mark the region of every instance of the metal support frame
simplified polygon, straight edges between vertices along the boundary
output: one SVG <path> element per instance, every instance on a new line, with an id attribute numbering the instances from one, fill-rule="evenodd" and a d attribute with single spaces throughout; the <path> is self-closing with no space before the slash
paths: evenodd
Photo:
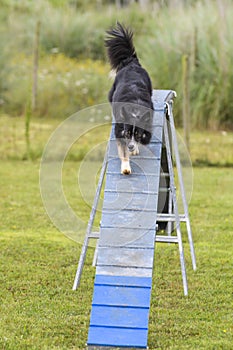
<path id="1" fill-rule="evenodd" d="M 178 176 L 179 185 L 181 193 L 182 201 L 184 212 L 183 218 L 186 223 L 186 225 L 188 237 L 190 248 L 191 258 L 192 262 L 193 270 L 196 270 L 196 259 L 193 241 L 192 234 L 191 225 L 189 215 L 188 206 L 185 191 L 182 173 L 180 157 L 179 153 L 177 140 L 172 109 L 173 100 L 166 104 L 168 105 L 167 106 L 167 112 L 171 129 L 171 133 L 172 143 L 173 144 L 175 157 Z"/>
<path id="2" fill-rule="evenodd" d="M 84 241 L 80 257 L 76 274 L 73 286 L 73 290 L 76 290 L 80 282 L 81 275 L 82 273 L 87 251 L 89 240 L 91 238 L 99 239 L 99 233 L 92 233 L 92 229 L 96 213 L 99 200 L 102 187 L 106 170 L 107 165 L 108 147 L 107 148 L 103 163 L 96 192 L 91 212 L 88 224 Z M 96 249 L 96 253 L 95 256 L 97 254 L 97 250 Z"/>
<path id="3" fill-rule="evenodd" d="M 166 116 L 164 119 L 164 136 L 170 181 L 168 213 L 157 213 L 157 222 L 168 222 L 167 231 L 167 235 L 155 235 L 155 242 L 168 243 L 176 243 L 179 247 L 180 260 L 183 283 L 184 295 L 188 295 L 188 288 L 186 272 L 183 246 L 181 232 L 180 223 L 185 221 L 186 225 L 190 249 L 193 269 L 196 270 L 196 260 L 192 236 L 191 226 L 189 216 L 188 208 L 183 181 L 181 165 L 179 154 L 174 121 L 172 110 L 172 100 L 169 100 L 169 102 L 165 102 Z M 79 284 L 86 256 L 89 240 L 90 239 L 99 239 L 99 232 L 92 232 L 92 229 L 105 174 L 107 166 L 107 162 L 108 150 L 106 150 L 105 157 L 103 163 L 97 188 L 91 212 L 81 253 L 75 278 L 73 286 L 73 290 L 76 290 Z M 172 147 L 173 147 L 175 158 L 179 183 L 182 199 L 184 214 L 179 214 L 174 176 L 172 153 Z M 97 265 L 96 264 L 98 252 L 98 241 L 97 243 L 93 260 L 93 266 Z M 172 224 L 176 224 L 175 228 L 177 234 L 176 236 L 172 235 Z M 167 123 L 170 123 L 170 129 L 168 132 L 168 127 Z"/>
<path id="4" fill-rule="evenodd" d="M 182 239 L 180 224 L 180 219 L 176 194 L 176 190 L 174 177 L 174 173 L 172 161 L 171 147 L 168 132 L 168 128 L 167 124 L 169 121 L 165 117 L 164 124 L 164 132 L 166 151 L 167 156 L 168 166 L 170 181 L 170 188 L 171 196 L 174 212 L 174 217 L 176 225 L 176 230 L 177 236 L 176 236 L 179 249 L 181 268 L 183 283 L 184 295 L 186 296 L 188 293 L 188 288 L 186 272 L 184 253 Z M 171 218 L 171 217 L 168 213 L 168 217 Z M 168 221 L 171 222 L 171 220 Z"/>

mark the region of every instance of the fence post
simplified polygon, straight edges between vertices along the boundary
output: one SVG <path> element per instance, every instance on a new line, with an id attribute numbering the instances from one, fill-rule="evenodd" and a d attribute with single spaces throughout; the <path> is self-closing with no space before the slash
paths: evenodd
<path id="1" fill-rule="evenodd" d="M 189 57 L 186 53 L 182 57 L 182 78 L 183 106 L 182 110 L 183 120 L 184 136 L 186 145 L 188 150 L 190 150 L 190 101 L 189 80 L 189 70 L 190 66 Z"/>
<path id="2" fill-rule="evenodd" d="M 36 108 L 37 104 L 37 99 L 38 81 L 38 71 L 39 53 L 39 47 L 40 29 L 40 21 L 38 20 L 36 24 L 35 35 L 34 43 L 33 58 L 33 73 L 32 92 L 32 103 L 31 101 L 32 110 L 33 112 Z"/>

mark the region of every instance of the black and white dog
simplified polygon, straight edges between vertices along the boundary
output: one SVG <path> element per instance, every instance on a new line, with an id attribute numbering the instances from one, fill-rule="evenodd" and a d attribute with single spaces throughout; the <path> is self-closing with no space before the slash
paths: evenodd
<path id="1" fill-rule="evenodd" d="M 135 155 L 139 154 L 139 143 L 145 145 L 150 142 L 152 129 L 153 105 L 151 100 L 152 90 L 152 85 L 148 73 L 141 66 L 137 57 L 133 43 L 133 32 L 127 28 L 123 27 L 119 22 L 116 27 L 107 31 L 108 36 L 106 37 L 105 42 L 111 66 L 116 72 L 115 81 L 109 93 L 109 100 L 111 104 L 116 123 L 115 128 L 115 134 L 117 142 L 119 158 L 121 159 L 121 174 L 131 174 L 131 169 L 129 159 L 129 155 Z"/>

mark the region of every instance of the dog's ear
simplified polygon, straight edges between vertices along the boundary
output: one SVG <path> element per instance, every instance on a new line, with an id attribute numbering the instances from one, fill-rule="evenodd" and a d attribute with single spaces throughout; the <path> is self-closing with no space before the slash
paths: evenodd
<path id="1" fill-rule="evenodd" d="M 121 110 L 120 111 L 120 117 L 123 123 L 127 118 L 127 114 L 125 106 L 122 106 Z"/>

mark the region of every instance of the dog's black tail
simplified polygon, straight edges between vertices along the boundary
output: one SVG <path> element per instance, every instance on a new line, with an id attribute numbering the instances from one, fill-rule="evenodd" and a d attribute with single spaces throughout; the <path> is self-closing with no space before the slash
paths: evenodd
<path id="1" fill-rule="evenodd" d="M 123 67 L 127 65 L 134 60 L 138 61 L 137 57 L 133 43 L 133 32 L 129 29 L 124 27 L 118 22 L 116 27 L 112 29 L 107 31 L 108 36 L 105 40 L 105 44 L 107 48 L 108 55 L 112 69 L 119 71 Z"/>

